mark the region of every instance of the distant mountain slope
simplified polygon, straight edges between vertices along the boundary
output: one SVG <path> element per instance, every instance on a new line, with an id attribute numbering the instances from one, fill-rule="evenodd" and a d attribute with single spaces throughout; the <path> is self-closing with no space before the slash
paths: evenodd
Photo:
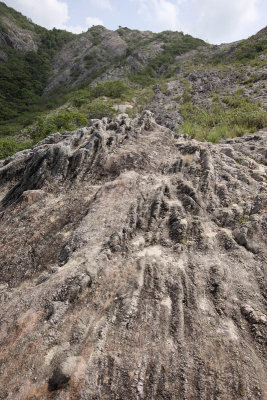
<path id="1" fill-rule="evenodd" d="M 208 46 L 205 42 L 179 32 L 174 32 L 168 31 L 157 34 L 150 32 L 140 32 L 126 28 L 121 28 L 116 31 L 111 31 L 101 26 L 97 26 L 90 29 L 85 33 L 80 35 L 65 46 L 58 53 L 53 60 L 52 65 L 52 75 L 46 88 L 45 93 L 56 88 L 61 84 L 72 88 L 85 81 L 91 82 L 97 78 L 101 80 L 127 78 L 137 83 L 147 85 L 154 82 L 155 78 L 172 73 L 172 68 L 175 63 L 175 57 L 202 46 Z"/>
<path id="2" fill-rule="evenodd" d="M 77 35 L 58 29 L 48 30 L 35 24 L 20 13 L 0 2 L 0 159 L 22 148 L 29 147 L 47 134 L 79 127 L 84 120 L 93 118 L 112 117 L 114 113 L 127 110 L 133 117 L 147 107 L 155 113 L 156 121 L 176 131 L 181 128 L 187 133 L 202 140 L 218 141 L 220 137 L 245 134 L 265 127 L 266 116 L 262 115 L 262 108 L 267 109 L 266 97 L 267 29 L 263 29 L 251 38 L 233 43 L 216 46 L 180 32 L 165 31 L 160 33 L 144 32 L 121 27 L 114 32 L 102 26 L 94 26 L 84 33 Z M 202 117 L 217 98 L 221 110 L 211 113 L 213 121 L 204 121 L 204 125 L 195 119 Z M 226 106 L 232 108 L 230 117 L 223 113 Z M 195 131 L 196 125 L 204 129 L 201 137 Z M 220 133 L 213 134 L 219 123 Z M 114 86 L 109 86 L 109 81 L 114 81 Z M 214 117 L 219 114 L 222 121 Z M 198 111 L 195 106 L 204 108 Z M 232 99 L 224 101 L 230 95 Z M 254 103 L 250 109 L 248 103 Z M 106 82 L 107 86 L 98 85 Z M 52 116 L 61 113 L 57 118 Z M 234 114 L 235 107 L 238 118 Z M 212 129 L 212 137 L 208 131 Z"/>
<path id="3" fill-rule="evenodd" d="M 0 120 L 9 120 L 18 116 L 20 113 L 30 109 L 38 100 L 42 94 L 47 82 L 51 68 L 51 61 L 56 52 L 67 42 L 75 36 L 71 33 L 55 29 L 49 31 L 33 23 L 21 14 L 11 8 L 7 7 L 4 3 L 0 3 Z"/>

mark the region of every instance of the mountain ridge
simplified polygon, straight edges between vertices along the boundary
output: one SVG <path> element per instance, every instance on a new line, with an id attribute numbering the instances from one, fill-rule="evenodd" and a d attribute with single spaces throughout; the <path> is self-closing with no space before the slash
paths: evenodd
<path id="1" fill-rule="evenodd" d="M 206 113 L 217 97 L 220 116 L 226 106 L 239 108 L 240 113 L 255 113 L 257 121 L 242 121 L 235 134 L 249 133 L 264 127 L 266 118 L 262 113 L 266 108 L 266 92 L 264 87 L 266 75 L 267 33 L 265 28 L 248 39 L 230 44 L 210 45 L 201 40 L 181 32 L 165 31 L 157 34 L 149 31 L 142 32 L 124 27 L 111 31 L 101 26 L 91 27 L 87 32 L 77 35 L 55 29 L 49 31 L 37 25 L 14 10 L 0 3 L 1 16 L 0 21 L 0 87 L 0 159 L 12 154 L 17 150 L 31 146 L 45 134 L 79 127 L 79 121 L 113 115 L 126 110 L 132 117 L 146 109 L 153 111 L 158 122 L 177 132 L 186 127 L 185 133 L 192 134 L 192 121 L 188 121 L 190 115 L 183 104 L 191 99 L 192 107 L 199 106 L 199 115 Z M 225 127 L 215 134 L 196 135 L 196 137 L 217 140 L 227 135 Z M 234 135 L 233 127 L 229 127 L 228 135 Z M 234 116 L 232 112 L 230 124 L 234 125 Z M 220 122 L 214 120 L 212 130 Z M 253 105 L 248 111 L 247 100 Z M 229 121 L 221 121 L 222 125 L 229 125 Z M 224 103 L 227 96 L 233 99 Z M 114 82 L 112 91 L 109 82 Z"/>

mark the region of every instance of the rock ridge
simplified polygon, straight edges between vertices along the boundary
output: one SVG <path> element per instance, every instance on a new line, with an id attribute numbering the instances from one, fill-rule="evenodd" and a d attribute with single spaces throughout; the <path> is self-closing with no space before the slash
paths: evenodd
<path id="1" fill-rule="evenodd" d="M 266 274 L 266 156 L 267 130 L 262 130 L 250 136 L 225 140 L 215 145 L 190 139 L 157 124 L 150 111 L 145 111 L 140 118 L 130 119 L 125 113 L 114 119 L 92 120 L 89 126 L 72 132 L 52 134 L 31 149 L 20 152 L 0 163 L 0 221 L 1 225 L 0 258 L 0 400 L 45 399 L 170 399 L 193 400 L 264 399 L 266 371 L 264 364 L 266 328 L 264 278 Z"/>

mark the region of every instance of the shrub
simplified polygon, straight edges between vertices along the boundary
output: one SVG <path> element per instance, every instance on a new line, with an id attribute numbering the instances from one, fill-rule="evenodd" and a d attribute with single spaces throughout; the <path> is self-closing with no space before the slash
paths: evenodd
<path id="1" fill-rule="evenodd" d="M 233 96 L 224 97 L 222 102 L 215 97 L 215 100 L 209 109 L 197 107 L 196 105 L 191 102 L 187 102 L 181 105 L 180 112 L 184 120 L 179 132 L 188 133 L 190 136 L 199 140 L 205 140 L 213 142 L 218 142 L 221 138 L 226 137 L 242 136 L 246 134 L 254 132 L 267 126 L 267 114 L 263 109 L 260 104 L 254 104 L 249 102 L 245 97 L 241 96 L 240 92 L 238 92 Z"/>
<path id="2" fill-rule="evenodd" d="M 106 81 L 102 83 L 98 83 L 98 84 L 95 88 L 91 89 L 91 94 L 93 98 L 97 98 L 101 96 L 104 96 L 115 99 L 119 98 L 121 99 L 126 96 L 129 92 L 130 90 L 129 86 L 123 81 L 121 80 L 117 80 L 115 81 Z"/>
<path id="3" fill-rule="evenodd" d="M 75 107 L 80 107 L 84 104 L 88 103 L 96 99 L 104 96 L 113 99 L 117 99 L 124 100 L 130 95 L 132 90 L 124 81 L 120 80 L 114 81 L 109 81 L 98 83 L 96 87 L 92 88 L 82 89 L 76 91 L 72 93 L 68 96 L 69 99 Z"/>
<path id="4" fill-rule="evenodd" d="M 12 155 L 17 152 L 25 149 L 31 147 L 32 143 L 31 141 L 18 142 L 18 141 L 11 139 L 0 139 L 0 158 L 1 160 L 7 158 L 7 157 Z"/>
<path id="5" fill-rule="evenodd" d="M 88 119 L 101 119 L 104 117 L 112 118 L 115 114 L 115 111 L 110 104 L 99 99 L 98 99 L 88 105 L 87 108 L 87 112 L 86 112 Z"/>
<path id="6" fill-rule="evenodd" d="M 89 102 L 92 98 L 91 92 L 88 90 L 83 89 L 76 91 L 69 96 L 70 99 L 72 103 L 75 107 L 80 107 L 84 104 Z"/>
<path id="7" fill-rule="evenodd" d="M 65 111 L 62 111 L 56 114 L 45 117 L 38 117 L 36 126 L 32 129 L 31 133 L 31 137 L 34 142 L 38 142 L 40 140 L 53 133 L 57 132 L 63 132 L 67 130 L 73 130 L 88 124 L 87 118 L 82 114 L 74 110 L 69 110 Z"/>

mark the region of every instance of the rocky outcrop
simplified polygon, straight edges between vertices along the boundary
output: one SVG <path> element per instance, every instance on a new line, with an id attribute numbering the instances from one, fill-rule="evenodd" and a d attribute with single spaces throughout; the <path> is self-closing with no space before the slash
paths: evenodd
<path id="1" fill-rule="evenodd" d="M 0 46 L 8 46 L 17 50 L 24 52 L 37 52 L 39 43 L 39 39 L 37 34 L 33 31 L 28 29 L 24 29 L 20 27 L 9 19 L 5 17 L 1 18 L 1 23 L 3 23 L 5 27 L 6 32 L 0 32 Z"/>
<path id="2" fill-rule="evenodd" d="M 234 96 L 237 91 L 241 91 L 243 96 L 253 103 L 260 103 L 263 109 L 267 111 L 267 99 L 265 82 L 267 77 L 267 66 L 258 67 L 257 70 L 249 66 L 244 66 L 241 70 L 231 66 L 221 70 L 215 67 L 206 68 L 196 67 L 193 72 L 183 71 L 177 73 L 175 79 L 170 80 L 163 85 L 154 85 L 154 95 L 151 101 L 149 102 L 148 107 L 154 114 L 157 123 L 165 126 L 173 131 L 177 131 L 181 125 L 182 119 L 181 115 L 179 111 L 182 104 L 184 94 L 187 93 L 193 103 L 201 108 L 208 109 L 214 101 L 214 96 L 219 97 L 222 102 L 225 96 Z"/>
<path id="3" fill-rule="evenodd" d="M 266 322 L 264 311 L 264 269 L 266 265 L 266 153 L 267 131 L 262 131 L 247 137 L 226 140 L 216 145 L 190 140 L 156 124 L 150 112 L 145 112 L 140 119 L 130 120 L 125 114 L 113 120 L 92 121 L 91 126 L 72 132 L 50 136 L 30 150 L 23 151 L 3 162 L 0 168 L 1 204 L 0 271 L 0 347 L 0 399 L 11 400 L 34 399 L 218 399 L 263 400 L 266 374 L 264 369 Z"/>
<path id="4" fill-rule="evenodd" d="M 100 71 L 104 71 L 109 64 L 126 53 L 127 45 L 117 32 L 109 30 L 101 26 L 97 26 L 85 33 L 80 35 L 68 44 L 57 54 L 52 63 L 52 75 L 45 90 L 45 93 L 56 88 L 59 84 L 63 82 L 69 86 L 75 87 L 74 86 L 92 76 L 97 75 Z M 117 72 L 117 79 L 120 77 Z"/>

